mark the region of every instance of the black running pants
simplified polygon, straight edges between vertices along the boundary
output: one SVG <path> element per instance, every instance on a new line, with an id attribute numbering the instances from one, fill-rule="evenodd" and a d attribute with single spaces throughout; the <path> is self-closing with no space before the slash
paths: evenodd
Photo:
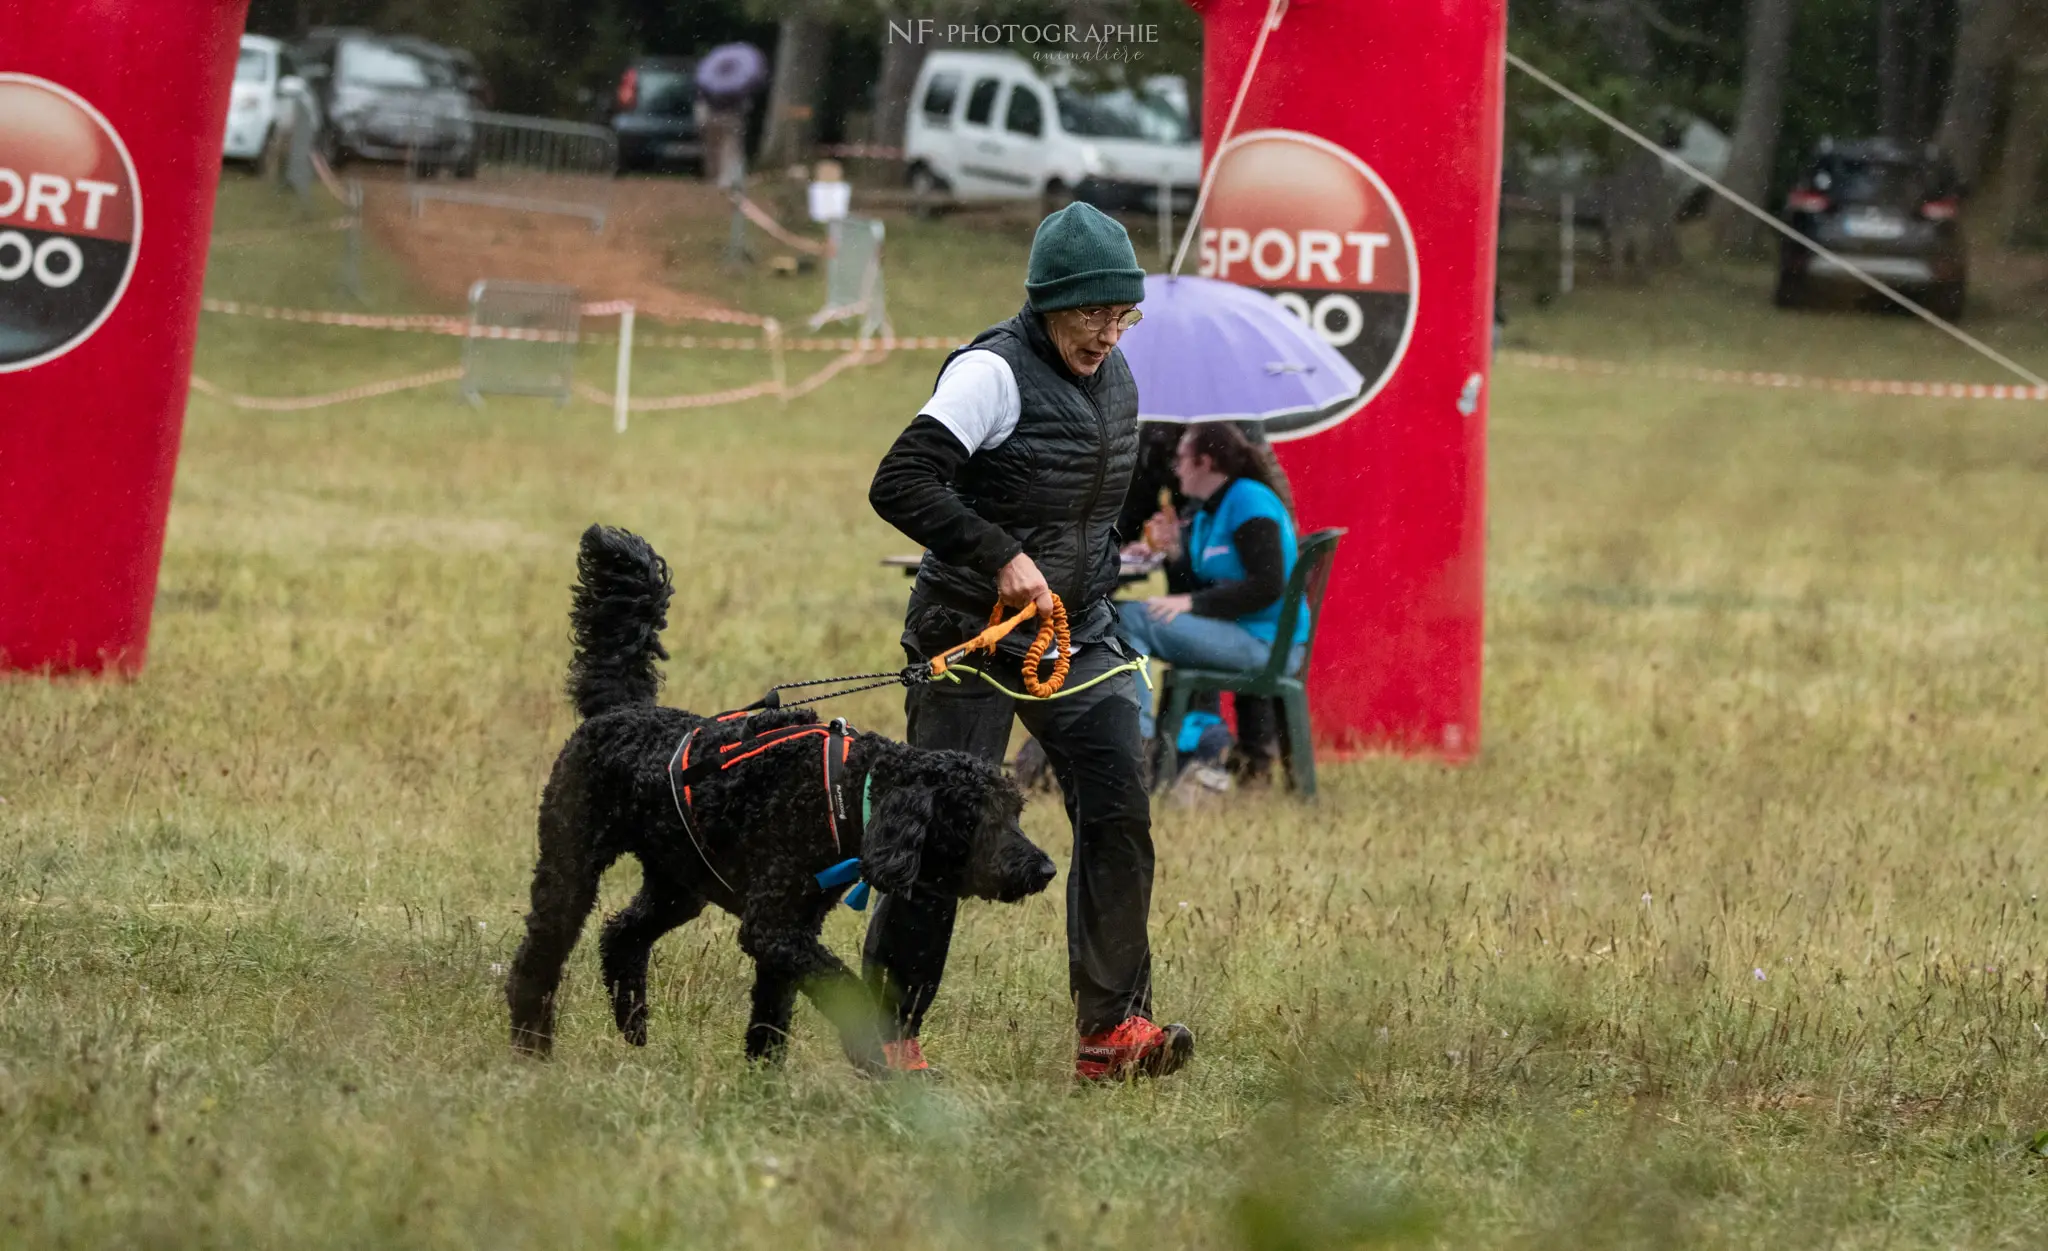
<path id="1" fill-rule="evenodd" d="M 1042 702 L 1012 699 L 975 676 L 962 674 L 960 683 L 936 682 L 910 688 L 907 696 L 908 740 L 915 747 L 960 749 L 999 763 L 1006 753 L 1013 717 L 1018 717 L 1044 748 L 1061 788 L 1075 839 L 1066 881 L 1070 987 L 1081 1035 L 1111 1029 L 1130 1015 L 1150 1015 L 1150 957 L 1148 924 L 1154 866 L 1149 801 L 1141 774 L 1137 676 L 1127 671 L 1075 695 Z M 864 944 L 864 974 L 890 1007 L 900 1037 L 915 1037 L 942 980 L 958 901 L 916 893 L 879 898 Z M 1072 689 L 1129 659 L 1114 636 L 1077 646 L 1065 687 Z M 969 660 L 1013 691 L 1023 690 L 1019 659 L 1007 651 L 992 660 L 984 654 Z M 905 647 L 914 662 L 948 644 L 905 634 Z"/>

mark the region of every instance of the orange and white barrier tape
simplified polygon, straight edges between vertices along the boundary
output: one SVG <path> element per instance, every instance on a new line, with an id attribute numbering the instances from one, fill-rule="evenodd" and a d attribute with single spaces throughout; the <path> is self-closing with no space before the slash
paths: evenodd
<path id="1" fill-rule="evenodd" d="M 635 305 L 640 314 L 662 321 L 673 322 L 698 321 L 742 325 L 764 325 L 768 319 L 761 316 L 716 306 L 698 306 L 658 300 Z"/>
<path id="2" fill-rule="evenodd" d="M 455 337 L 541 341 L 611 342 L 613 336 L 509 327 L 471 327 L 465 318 L 440 314 L 380 315 L 270 306 L 209 298 L 201 300 L 204 312 L 277 321 Z M 853 337 L 790 338 L 781 340 L 783 350 L 847 352 L 865 347 L 881 350 L 948 350 L 966 343 L 972 336 L 875 337 L 865 344 Z M 667 321 L 693 320 L 765 326 L 769 319 L 722 309 L 688 310 L 665 305 L 641 306 L 627 300 L 584 303 L 578 310 L 587 317 L 617 316 L 632 307 L 641 315 Z M 713 337 L 689 335 L 640 335 L 636 345 L 690 349 L 757 350 L 772 346 L 766 337 Z"/>
<path id="3" fill-rule="evenodd" d="M 774 238 L 788 246 L 811 255 L 826 255 L 830 250 L 826 244 L 794 234 L 779 223 L 763 207 L 742 195 L 739 199 L 739 206 L 748 219 Z"/>
<path id="4" fill-rule="evenodd" d="M 267 412 L 301 412 L 456 381 L 464 375 L 462 367 L 454 367 L 365 384 L 334 392 L 298 397 L 261 397 L 232 392 L 195 374 L 190 377 L 190 389 L 238 409 Z M 880 359 L 881 354 L 853 351 L 840 356 L 792 387 L 774 379 L 706 394 L 630 398 L 626 407 L 635 412 L 661 412 L 703 408 L 773 397 L 796 398 L 813 392 L 848 368 Z M 577 397 L 607 408 L 617 405 L 613 394 L 579 382 L 572 387 Z"/>
<path id="5" fill-rule="evenodd" d="M 203 311 L 225 315 L 254 317 L 269 320 L 394 331 L 463 336 L 469 331 L 466 319 L 437 314 L 411 315 L 376 315 L 256 305 L 236 301 L 207 298 L 200 303 Z"/>
<path id="6" fill-rule="evenodd" d="M 472 327 L 466 318 L 442 314 L 398 315 L 365 314 L 261 305 L 208 298 L 202 300 L 202 311 L 224 315 L 252 317 L 267 320 L 458 337 L 552 341 L 590 339 L 594 337 L 559 331 L 494 326 Z M 722 309 L 685 311 L 677 307 L 639 308 L 640 314 L 667 321 L 697 320 L 720 323 L 761 325 L 766 319 Z M 615 316 L 637 306 L 629 301 L 606 301 L 579 305 L 579 312 L 586 316 Z"/>
<path id="7" fill-rule="evenodd" d="M 461 367 L 453 367 L 359 386 L 327 394 L 297 397 L 255 397 L 227 391 L 195 374 L 189 378 L 192 390 L 240 409 L 273 412 L 289 412 L 304 411 L 458 380 L 464 374 Z"/>
<path id="8" fill-rule="evenodd" d="M 806 379 L 785 391 L 785 398 L 796 398 L 814 391 L 848 368 L 870 363 L 880 359 L 881 355 L 855 350 L 841 355 Z"/>
<path id="9" fill-rule="evenodd" d="M 1640 376 L 1676 381 L 1899 397 L 2048 402 L 2048 387 L 1995 383 L 1820 377 L 1782 372 L 1600 361 L 1564 355 L 1504 350 L 1496 355 L 1501 362 L 1526 368 L 1600 376 Z M 463 318 L 439 314 L 381 315 L 256 305 L 208 298 L 201 302 L 207 312 L 277 321 L 491 340 L 615 342 L 615 336 L 496 326 L 473 327 Z M 877 336 L 865 342 L 853 337 L 698 336 L 686 335 L 638 335 L 637 347 L 747 351 L 757 350 L 834 353 L 951 350 L 969 342 L 972 336 Z M 695 320 L 767 326 L 772 319 L 717 308 L 699 309 L 666 305 L 638 306 L 628 301 L 598 301 L 578 306 L 585 317 L 618 316 L 630 308 L 664 321 Z"/>
<path id="10" fill-rule="evenodd" d="M 1498 360 L 1523 367 L 1559 372 L 1614 376 L 1633 375 L 1669 380 L 1843 393 L 1928 398 L 2048 401 L 2048 387 L 2007 384 L 1819 377 L 1777 372 L 1666 365 L 1639 365 L 1519 351 L 1500 351 Z"/>
<path id="11" fill-rule="evenodd" d="M 760 398 L 797 398 L 816 390 L 848 368 L 878 360 L 880 355 L 856 350 L 845 353 L 793 386 L 787 386 L 774 379 L 716 392 L 658 397 L 631 397 L 625 406 L 632 412 L 674 411 L 715 406 Z M 608 407 L 616 406 L 616 397 L 612 394 L 579 382 L 573 389 L 580 398 Z"/>
<path id="12" fill-rule="evenodd" d="M 868 349 L 883 352 L 902 350 L 951 350 L 969 343 L 971 336 L 917 336 L 891 337 L 875 336 L 864 342 L 856 337 L 800 337 L 782 339 L 779 346 L 784 350 L 811 352 L 844 352 Z M 636 337 L 636 345 L 687 349 L 758 350 L 772 346 L 765 337 L 731 338 L 682 335 L 645 335 Z"/>
<path id="13" fill-rule="evenodd" d="M 351 197 L 322 154 L 316 149 L 310 153 L 312 167 L 318 179 L 327 191 L 338 201 L 344 204 L 351 204 Z"/>
<path id="14" fill-rule="evenodd" d="M 771 380 L 716 392 L 659 397 L 633 397 L 628 400 L 627 408 L 634 412 L 673 411 L 742 402 L 749 399 L 773 397 L 780 389 L 777 383 Z M 615 406 L 617 400 L 613 394 L 582 383 L 576 383 L 573 389 L 580 398 L 609 408 Z"/>

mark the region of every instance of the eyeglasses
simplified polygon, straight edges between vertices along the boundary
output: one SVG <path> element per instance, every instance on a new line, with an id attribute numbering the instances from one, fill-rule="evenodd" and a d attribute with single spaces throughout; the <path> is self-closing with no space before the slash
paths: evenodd
<path id="1" fill-rule="evenodd" d="M 1142 321 L 1142 313 L 1138 308 L 1132 307 L 1119 313 L 1109 307 L 1093 307 L 1076 310 L 1082 325 L 1089 333 L 1099 333 L 1113 325 L 1119 332 L 1128 330 Z"/>

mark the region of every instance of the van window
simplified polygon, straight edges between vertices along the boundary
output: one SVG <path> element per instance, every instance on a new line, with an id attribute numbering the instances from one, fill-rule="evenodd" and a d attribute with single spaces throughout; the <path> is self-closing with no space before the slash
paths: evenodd
<path id="1" fill-rule="evenodd" d="M 235 76 L 235 82 L 263 84 L 269 80 L 269 59 L 265 52 L 259 48 L 243 47 L 239 52 Z"/>
<path id="2" fill-rule="evenodd" d="M 983 126 L 991 125 L 996 100 L 1001 85 L 999 79 L 985 78 L 977 82 L 970 96 L 966 113 L 966 122 Z"/>
<path id="3" fill-rule="evenodd" d="M 922 103 L 922 110 L 928 121 L 937 124 L 946 124 L 949 120 L 956 102 L 960 79 L 957 73 L 943 72 L 934 75 L 930 81 Z"/>
<path id="4" fill-rule="evenodd" d="M 1060 125 L 1066 133 L 1080 137 L 1126 138 L 1161 143 L 1190 142 L 1195 136 L 1191 121 L 1163 99 L 1152 94 L 1136 95 L 1127 90 L 1085 92 L 1067 87 L 1055 88 Z"/>
<path id="5" fill-rule="evenodd" d="M 1043 134 L 1043 110 L 1038 95 L 1031 87 L 1017 83 L 1012 88 L 1005 116 L 1005 129 L 1014 133 L 1035 137 Z"/>

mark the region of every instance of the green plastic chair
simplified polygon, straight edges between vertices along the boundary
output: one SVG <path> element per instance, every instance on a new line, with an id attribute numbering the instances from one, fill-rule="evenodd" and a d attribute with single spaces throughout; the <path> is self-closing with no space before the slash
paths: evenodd
<path id="1" fill-rule="evenodd" d="M 1171 781 L 1179 772 L 1176 745 L 1181 726 L 1195 693 L 1207 691 L 1227 691 L 1236 695 L 1279 699 L 1285 708 L 1285 755 L 1290 782 L 1301 798 L 1312 798 L 1316 790 L 1315 765 L 1306 680 L 1325 593 L 1338 542 L 1346 529 L 1332 528 L 1314 531 L 1299 540 L 1297 561 L 1282 595 L 1273 648 L 1263 668 L 1235 671 L 1172 666 L 1162 679 L 1161 712 L 1155 733 L 1161 755 L 1160 782 Z M 1291 645 L 1279 641 L 1292 639 L 1300 612 L 1310 613 L 1301 667 L 1294 675 L 1286 672 Z"/>

